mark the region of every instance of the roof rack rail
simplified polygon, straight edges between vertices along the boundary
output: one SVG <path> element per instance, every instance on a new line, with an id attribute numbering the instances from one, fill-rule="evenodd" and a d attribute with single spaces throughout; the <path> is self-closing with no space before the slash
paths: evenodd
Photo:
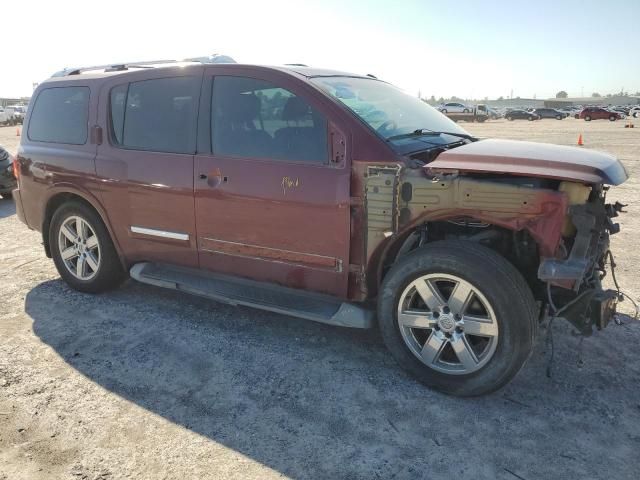
<path id="1" fill-rule="evenodd" d="M 136 62 L 120 63 L 94 66 L 75 68 L 66 68 L 53 74 L 52 77 L 63 77 L 73 75 L 77 75 L 88 71 L 103 70 L 106 72 L 125 71 L 131 68 L 151 68 L 155 65 L 189 62 L 206 64 L 225 63 L 237 63 L 231 56 L 217 54 L 213 54 L 209 56 L 195 57 L 179 60 L 155 60 Z"/>

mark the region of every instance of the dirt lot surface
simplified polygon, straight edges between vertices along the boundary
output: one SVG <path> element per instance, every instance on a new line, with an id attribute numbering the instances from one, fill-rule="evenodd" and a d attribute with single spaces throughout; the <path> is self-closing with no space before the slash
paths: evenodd
<path id="1" fill-rule="evenodd" d="M 377 332 L 340 329 L 246 308 L 237 308 L 130 282 L 117 291 L 96 297 L 71 291 L 58 277 L 52 262 L 43 255 L 39 235 L 18 222 L 12 201 L 0 201 L 0 479 L 169 479 L 240 478 L 389 479 L 393 478 L 554 479 L 637 479 L 640 468 L 640 322 L 614 325 L 582 342 L 560 321 L 553 325 L 555 349 L 552 378 L 544 375 L 550 354 L 543 330 L 534 356 L 511 384 L 494 395 L 473 399 L 451 398 L 426 389 L 407 376 L 388 355 Z M 622 220 L 622 233 L 613 239 L 620 282 L 631 297 L 640 299 L 639 192 L 640 128 L 625 129 L 622 122 L 591 121 L 556 120 L 462 124 L 474 134 L 573 145 L 582 132 L 587 147 L 609 151 L 622 159 L 633 176 L 627 184 L 611 191 L 610 197 L 631 204 Z M 14 128 L 0 128 L 0 142 L 14 152 L 17 144 Z"/>

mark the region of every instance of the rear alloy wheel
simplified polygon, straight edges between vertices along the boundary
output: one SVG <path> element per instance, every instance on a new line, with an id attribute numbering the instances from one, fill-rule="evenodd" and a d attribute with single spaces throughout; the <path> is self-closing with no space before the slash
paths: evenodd
<path id="1" fill-rule="evenodd" d="M 586 115 L 584 119 L 586 120 L 584 121 L 591 121 L 591 116 Z"/>
<path id="2" fill-rule="evenodd" d="M 613 115 L 612 114 L 609 118 L 609 120 L 613 122 L 614 121 L 616 121 L 617 117 Z"/>
<path id="3" fill-rule="evenodd" d="M 385 343 L 396 360 L 409 372 L 425 385 L 453 395 L 470 396 L 492 392 L 508 383 L 522 367 L 531 353 L 537 332 L 537 308 L 531 292 L 523 277 L 506 259 L 490 249 L 469 241 L 448 241 L 432 243 L 403 256 L 386 275 L 378 299 L 379 326 Z"/>
<path id="4" fill-rule="evenodd" d="M 65 266 L 70 273 L 78 279 L 84 281 L 89 281 L 97 274 L 102 260 L 100 246 L 94 229 L 86 220 L 79 216 L 68 216 L 59 228 L 58 235 L 58 246 L 60 254 Z"/>
<path id="5" fill-rule="evenodd" d="M 532 116 L 528 116 L 528 120 L 531 121 L 535 120 L 534 119 L 534 117 Z"/>
<path id="6" fill-rule="evenodd" d="M 62 206 L 54 213 L 49 230 L 49 242 L 53 259 L 60 276 L 72 287 L 77 290 L 90 293 L 100 293 L 114 288 L 120 284 L 125 277 L 121 263 L 109 234 L 101 219 L 93 209 L 81 203 L 71 202 Z"/>
<path id="7" fill-rule="evenodd" d="M 463 112 L 464 113 L 469 113 L 469 110 L 468 109 L 464 109 Z"/>
<path id="8" fill-rule="evenodd" d="M 563 116 L 559 115 L 558 114 L 555 118 L 558 120 L 562 120 L 563 118 Z"/>
<path id="9" fill-rule="evenodd" d="M 441 113 L 446 114 L 447 112 L 447 110 L 446 109 L 442 109 L 441 112 Z"/>

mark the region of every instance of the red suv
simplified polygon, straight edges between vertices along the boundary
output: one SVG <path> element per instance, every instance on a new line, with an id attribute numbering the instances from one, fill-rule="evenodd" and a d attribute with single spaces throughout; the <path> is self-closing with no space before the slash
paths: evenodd
<path id="1" fill-rule="evenodd" d="M 557 315 L 567 319 L 583 334 L 605 327 L 614 313 L 618 294 L 601 286 L 611 234 L 619 231 L 612 219 L 622 207 L 605 203 L 606 185 L 622 184 L 628 176 L 620 161 L 606 154 L 569 147 L 503 140 L 478 140 L 435 109 L 381 80 L 366 76 L 297 66 L 271 67 L 249 65 L 188 63 L 163 65 L 131 65 L 69 70 L 40 84 L 32 97 L 17 159 L 18 188 L 13 191 L 20 220 L 42 233 L 44 248 L 69 286 L 95 294 L 117 287 L 129 275 L 140 282 L 335 325 L 360 328 L 378 327 L 396 361 L 427 385 L 455 395 L 476 395 L 496 390 L 514 377 L 531 354 L 540 321 Z"/>
<path id="2" fill-rule="evenodd" d="M 579 113 L 578 118 L 588 121 L 600 119 L 607 119 L 611 121 L 615 121 L 623 117 L 617 112 L 612 111 L 601 107 L 586 107 Z"/>

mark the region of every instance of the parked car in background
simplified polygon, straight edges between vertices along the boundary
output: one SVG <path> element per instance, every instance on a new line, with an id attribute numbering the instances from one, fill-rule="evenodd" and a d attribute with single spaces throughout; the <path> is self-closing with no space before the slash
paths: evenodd
<path id="1" fill-rule="evenodd" d="M 540 119 L 547 118 L 554 118 L 558 120 L 562 120 L 566 117 L 565 113 L 555 109 L 549 108 L 535 108 L 532 112 L 540 117 Z"/>
<path id="2" fill-rule="evenodd" d="M 600 107 L 586 107 L 579 114 L 578 118 L 588 121 L 602 119 L 607 119 L 611 121 L 615 121 L 622 118 L 621 114 L 617 112 Z"/>
<path id="3" fill-rule="evenodd" d="M 640 106 L 635 106 L 629 109 L 628 115 L 634 118 L 636 118 L 640 117 Z"/>
<path id="4" fill-rule="evenodd" d="M 625 107 L 610 107 L 609 110 L 619 113 L 622 119 L 626 118 L 629 112 L 629 109 Z"/>
<path id="5" fill-rule="evenodd" d="M 490 119 L 495 120 L 501 118 L 502 118 L 502 114 L 496 109 L 491 107 L 486 106 L 486 110 Z M 478 109 L 480 106 L 479 104 Z"/>
<path id="6" fill-rule="evenodd" d="M 15 123 L 14 118 L 12 112 L 7 111 L 4 107 L 0 107 L 0 125 L 14 125 Z"/>
<path id="7" fill-rule="evenodd" d="M 399 364 L 424 384 L 450 394 L 468 396 L 492 392 L 510 382 L 531 355 L 540 323 L 551 313 L 568 321 L 585 336 L 608 325 L 614 314 L 619 292 L 603 289 L 600 281 L 610 264 L 609 236 L 621 228 L 612 221 L 622 208 L 605 202 L 609 186 L 627 181 L 625 167 L 611 155 L 573 147 L 475 137 L 419 99 L 372 77 L 297 66 L 269 67 L 253 65 L 149 64 L 66 70 L 36 87 L 15 164 L 19 187 L 13 191 L 18 219 L 41 233 L 45 253 L 52 258 L 61 277 L 74 289 L 97 294 L 117 287 L 129 276 L 141 282 L 226 302 L 341 326 L 379 329 L 384 342 Z M 523 111 L 524 118 L 539 118 Z"/>
<path id="8" fill-rule="evenodd" d="M 509 111 L 505 114 L 505 118 L 510 121 L 515 120 L 522 119 L 531 121 L 540 119 L 540 116 L 533 112 L 525 111 L 527 110 L 521 110 L 515 109 Z"/>
<path id="9" fill-rule="evenodd" d="M 460 103 L 450 102 L 451 103 L 446 103 L 440 106 L 439 110 L 444 113 L 470 113 L 473 109 L 473 107 Z"/>
<path id="10" fill-rule="evenodd" d="M 26 107 L 21 105 L 13 105 L 5 107 L 5 109 L 9 114 L 13 116 L 14 124 L 22 124 L 26 113 Z"/>
<path id="11" fill-rule="evenodd" d="M 7 150 L 0 146 L 0 194 L 3 199 L 10 199 L 12 196 L 12 190 L 17 187 L 17 182 L 14 173 L 13 157 Z"/>

